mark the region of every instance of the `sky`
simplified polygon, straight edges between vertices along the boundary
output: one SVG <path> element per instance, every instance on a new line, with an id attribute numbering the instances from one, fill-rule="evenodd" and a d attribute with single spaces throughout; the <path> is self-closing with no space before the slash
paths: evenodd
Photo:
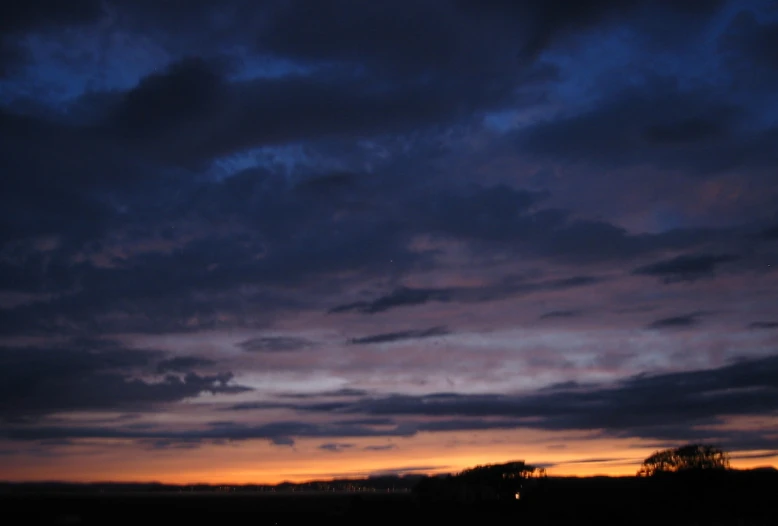
<path id="1" fill-rule="evenodd" d="M 558 475 L 632 474 L 652 451 L 691 442 L 714 443 L 730 453 L 734 467 L 778 466 L 778 4 L 770 1 L 573 0 L 219 1 L 29 0 L 0 8 L 0 480 L 28 480 L 270 483 L 385 473 L 444 473 L 480 464 L 524 460 Z"/>

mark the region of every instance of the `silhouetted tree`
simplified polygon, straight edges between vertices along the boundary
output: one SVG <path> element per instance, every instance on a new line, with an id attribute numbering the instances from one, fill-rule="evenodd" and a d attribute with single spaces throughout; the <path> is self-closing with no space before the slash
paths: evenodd
<path id="1" fill-rule="evenodd" d="M 491 501 L 498 500 L 512 502 L 519 499 L 528 485 L 533 486 L 532 482 L 545 478 L 545 469 L 529 465 L 522 461 L 514 461 L 501 464 L 480 465 L 446 477 L 428 477 L 418 483 L 414 491 L 419 498 L 427 502 L 440 502 L 449 501 L 468 502 Z"/>
<path id="2" fill-rule="evenodd" d="M 505 487 L 509 488 L 520 487 L 522 482 L 534 476 L 539 476 L 541 472 L 544 474 L 545 470 L 537 468 L 522 461 L 514 461 L 505 463 L 481 465 L 464 470 L 457 475 L 457 478 L 465 482 L 486 485 L 496 488 L 501 488 Z"/>
<path id="3" fill-rule="evenodd" d="M 667 473 L 698 470 L 723 470 L 728 469 L 730 465 L 727 453 L 711 445 L 699 444 L 690 444 L 676 448 L 658 451 L 646 458 L 638 472 L 638 476 L 651 476 L 661 473 Z"/>

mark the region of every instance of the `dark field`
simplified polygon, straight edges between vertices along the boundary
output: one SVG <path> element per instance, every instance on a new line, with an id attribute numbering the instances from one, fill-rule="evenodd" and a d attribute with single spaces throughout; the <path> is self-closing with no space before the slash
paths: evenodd
<path id="1" fill-rule="evenodd" d="M 654 525 L 730 525 L 735 526 L 778 525 L 778 484 L 775 476 L 749 476 L 703 481 L 680 480 L 652 481 L 630 478 L 552 479 L 518 501 L 438 498 L 410 493 L 334 493 L 298 492 L 269 494 L 265 493 L 171 492 L 149 493 L 7 493 L 0 497 L 3 513 L 0 523 L 7 525 L 25 524 L 122 524 L 145 525 L 158 524 L 207 525 L 366 524 L 540 524 L 580 525 L 593 524 Z"/>

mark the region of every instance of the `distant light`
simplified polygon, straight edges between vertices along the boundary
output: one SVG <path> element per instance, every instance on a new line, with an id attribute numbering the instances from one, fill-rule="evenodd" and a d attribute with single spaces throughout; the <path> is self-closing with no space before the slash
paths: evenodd
<path id="1" fill-rule="evenodd" d="M 520 498 L 520 494 L 521 493 L 517 492 L 515 494 L 515 500 L 519 500 Z"/>

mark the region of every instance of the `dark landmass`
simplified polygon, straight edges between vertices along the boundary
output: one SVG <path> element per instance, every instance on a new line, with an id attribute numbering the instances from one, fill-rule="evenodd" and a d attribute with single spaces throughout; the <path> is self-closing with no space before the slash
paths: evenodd
<path id="1" fill-rule="evenodd" d="M 778 524 L 778 470 L 768 468 L 756 470 L 733 470 L 709 473 L 680 473 L 649 477 L 540 477 L 521 480 L 519 492 L 507 493 L 478 479 L 459 476 L 433 477 L 387 477 L 269 486 L 216 486 L 206 485 L 174 486 L 158 484 L 75 484 L 41 483 L 0 485 L 1 523 L 7 525 L 26 524 L 114 524 L 251 525 L 326 524 L 501 524 L 586 525 L 590 524 L 767 526 Z"/>
<path id="2" fill-rule="evenodd" d="M 195 484 L 177 485 L 154 482 L 142 483 L 118 482 L 80 483 L 56 482 L 26 482 L 20 483 L 0 482 L 0 494 L 33 494 L 37 493 L 56 494 L 145 494 L 154 493 L 167 494 L 192 493 L 203 494 L 212 493 L 222 495 L 226 493 L 252 494 L 257 493 L 311 493 L 343 492 L 350 493 L 377 492 L 410 492 L 424 476 L 417 475 L 393 476 L 389 475 L 362 478 L 310 481 L 302 483 L 283 482 L 275 485 L 247 484 L 231 485 Z"/>

